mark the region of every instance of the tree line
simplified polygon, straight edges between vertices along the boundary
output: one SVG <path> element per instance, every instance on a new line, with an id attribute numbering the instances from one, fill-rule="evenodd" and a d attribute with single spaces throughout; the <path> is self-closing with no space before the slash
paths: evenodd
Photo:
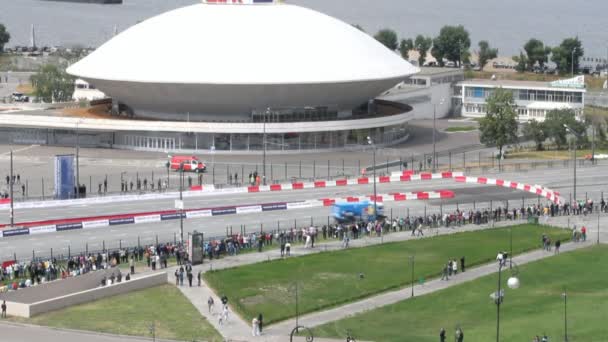
<path id="1" fill-rule="evenodd" d="M 605 119 L 588 115 L 582 120 L 577 120 L 575 111 L 569 109 L 558 109 L 547 112 L 544 123 L 533 120 L 522 125 L 521 136 L 527 141 L 534 141 L 536 150 L 544 150 L 546 142 L 552 142 L 558 151 L 565 148 L 569 145 L 568 136 L 572 136 L 571 142 L 582 148 L 589 147 L 591 143 L 587 132 L 591 129 L 597 133 L 596 146 L 601 147 L 608 147 L 608 141 L 606 135 L 606 123 Z M 498 88 L 491 93 L 487 100 L 487 115 L 480 120 L 480 142 L 488 146 L 496 146 L 499 150 L 499 157 L 503 155 L 503 147 L 519 142 L 518 115 L 512 92 L 502 88 Z M 575 132 L 574 134 L 569 133 L 568 128 Z"/>
<path id="2" fill-rule="evenodd" d="M 409 59 L 409 52 L 413 50 L 419 52 L 418 64 L 423 67 L 428 51 L 435 58 L 439 66 L 445 66 L 446 61 L 453 62 L 455 66 L 471 65 L 471 45 L 470 34 L 462 25 L 454 26 L 447 25 L 442 27 L 437 36 L 433 38 L 418 34 L 415 39 L 403 38 L 400 41 L 396 31 L 387 28 L 379 30 L 373 37 L 392 51 L 399 51 L 403 59 Z M 564 39 L 559 46 L 553 47 L 544 44 L 541 40 L 534 38 L 529 39 L 523 46 L 519 55 L 511 57 L 517 63 L 516 70 L 520 72 L 546 70 L 546 64 L 550 61 L 556 64 L 556 70 L 562 75 L 579 69 L 580 59 L 585 55 L 581 40 L 577 37 Z M 482 71 L 487 63 L 498 56 L 498 48 L 492 48 L 488 40 L 480 40 L 477 45 L 478 65 Z M 354 26 L 363 30 L 358 24 Z"/>

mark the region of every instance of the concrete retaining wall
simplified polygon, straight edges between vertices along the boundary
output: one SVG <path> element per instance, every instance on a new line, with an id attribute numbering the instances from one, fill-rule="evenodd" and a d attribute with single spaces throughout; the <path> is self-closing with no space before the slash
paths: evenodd
<path id="1" fill-rule="evenodd" d="M 63 308 L 93 301 L 134 291 L 166 284 L 168 281 L 167 273 L 163 272 L 148 275 L 132 280 L 96 288 L 50 299 L 30 304 L 7 302 L 7 311 L 8 315 L 23 317 L 31 317 L 36 315 Z"/>

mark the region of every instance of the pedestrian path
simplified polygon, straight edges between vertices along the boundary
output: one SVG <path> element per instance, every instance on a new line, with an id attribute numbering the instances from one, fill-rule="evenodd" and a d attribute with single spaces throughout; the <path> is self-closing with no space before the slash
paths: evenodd
<path id="1" fill-rule="evenodd" d="M 381 294 L 335 308 L 305 315 L 299 317 L 299 324 L 310 328 L 358 314 L 363 312 L 399 302 L 411 298 L 412 290 L 410 286 L 402 289 Z M 479 267 L 472 268 L 451 277 L 446 281 L 438 279 L 431 280 L 424 284 L 414 286 L 414 296 L 424 295 L 445 289 L 449 287 L 464 283 L 494 273 L 498 271 L 498 265 L 496 261 Z M 536 250 L 532 252 L 513 257 L 514 264 L 521 265 L 540 260 L 554 255 L 553 251 Z M 266 329 L 266 333 L 270 335 L 285 335 L 286 331 L 295 326 L 295 319 L 290 319 L 271 326 Z M 567 252 L 591 246 L 591 242 L 588 241 L 584 243 L 568 243 L 561 246 L 561 252 Z"/>
<path id="2" fill-rule="evenodd" d="M 264 336 L 254 338 L 250 337 L 244 340 L 242 336 L 251 336 L 251 328 L 248 317 L 244 319 L 231 312 L 228 323 L 220 326 L 218 322 L 219 299 L 222 294 L 213 292 L 203 281 L 200 287 L 179 287 L 182 292 L 220 333 L 227 340 L 238 341 L 273 341 L 270 336 L 287 336 L 295 326 L 295 320 L 289 320 L 264 328 Z M 302 317 L 299 323 L 310 328 L 320 324 L 342 318 L 359 312 L 386 305 L 408 298 L 411 293 L 411 288 L 386 293 L 325 311 L 310 314 Z M 350 248 L 357 248 L 366 247 L 383 243 L 403 241 L 457 233 L 462 232 L 504 227 L 524 223 L 524 221 L 505 221 L 481 225 L 470 225 L 454 228 L 438 228 L 426 229 L 424 237 L 413 237 L 409 231 L 388 234 L 381 237 L 363 238 L 350 241 Z M 200 270 L 204 272 L 252 264 L 281 258 L 278 245 L 267 247 L 263 253 L 254 252 L 224 258 L 210 262 L 206 260 L 204 264 L 193 267 L 194 275 Z M 472 269 L 446 282 L 435 280 L 414 288 L 416 295 L 420 295 L 433 292 L 498 271 L 496 265 L 493 263 Z M 332 241 L 318 244 L 313 248 L 306 249 L 302 246 L 294 247 L 291 254 L 295 257 L 327 251 L 342 249 L 342 241 Z M 553 254 L 541 251 L 537 251 L 514 257 L 515 262 L 522 264 L 548 257 Z M 548 224 L 566 227 L 577 219 L 570 220 L 566 217 L 557 217 L 549 220 Z M 561 250 L 566 251 L 589 246 L 590 242 L 578 244 L 564 244 Z M 207 305 L 207 299 L 210 295 L 214 297 L 216 312 L 210 314 Z M 174 282 L 175 267 L 168 269 L 170 282 Z"/>

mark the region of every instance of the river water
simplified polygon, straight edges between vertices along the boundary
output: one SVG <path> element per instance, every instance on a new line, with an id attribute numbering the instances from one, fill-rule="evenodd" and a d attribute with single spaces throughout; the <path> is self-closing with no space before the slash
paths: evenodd
<path id="1" fill-rule="evenodd" d="M 471 33 L 473 44 L 482 39 L 487 39 L 494 46 L 499 48 L 499 54 L 508 56 L 518 54 L 524 42 L 531 37 L 539 38 L 552 46 L 558 44 L 563 38 L 578 35 L 583 41 L 587 57 L 606 58 L 608 43 L 608 32 L 605 27 L 608 22 L 608 0 L 573 1 L 569 0 L 512 0 L 508 1 L 490 0 L 416 0 L 287 0 L 287 2 L 312 8 L 351 23 L 359 24 L 372 33 L 383 27 L 393 28 L 403 37 L 412 37 L 419 33 L 435 36 L 443 25 L 463 24 Z M 103 5 L 68 3 L 35 0 L 0 0 L 0 22 L 5 24 L 13 37 L 7 46 L 28 45 L 30 38 L 30 25 L 35 24 L 37 45 L 74 45 L 97 46 L 111 37 L 115 26 L 121 31 L 142 20 L 169 10 L 199 2 L 195 0 L 124 0 L 124 5 Z"/>

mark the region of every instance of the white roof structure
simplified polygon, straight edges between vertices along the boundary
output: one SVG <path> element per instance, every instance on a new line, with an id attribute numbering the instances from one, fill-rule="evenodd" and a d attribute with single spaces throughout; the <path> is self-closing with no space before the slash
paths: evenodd
<path id="1" fill-rule="evenodd" d="M 110 40 L 91 54 L 68 69 L 68 73 L 90 80 L 94 79 L 131 82 L 194 84 L 247 84 L 306 84 L 335 83 L 390 79 L 414 74 L 419 70 L 377 42 L 374 38 L 344 22 L 312 10 L 293 5 L 281 4 L 259 4 L 245 5 L 211 4 L 201 3 L 167 12 L 135 25 Z"/>

